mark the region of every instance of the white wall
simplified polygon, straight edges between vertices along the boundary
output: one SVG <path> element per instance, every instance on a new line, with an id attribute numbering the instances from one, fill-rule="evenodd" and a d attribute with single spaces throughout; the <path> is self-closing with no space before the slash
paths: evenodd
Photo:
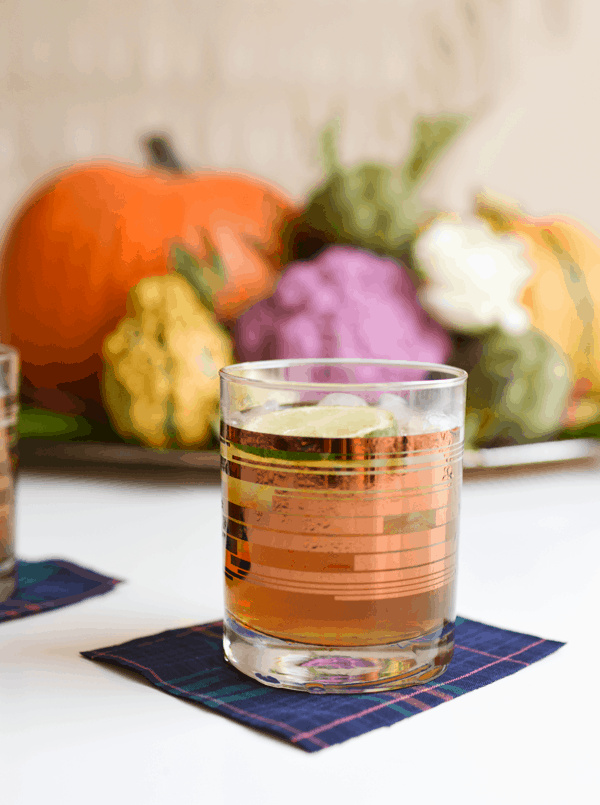
<path id="1" fill-rule="evenodd" d="M 600 4 L 595 0 L 566 0 L 563 6 L 550 3 L 523 3 L 515 5 L 515 19 L 512 29 L 514 47 L 512 61 L 514 65 L 509 82 L 490 111 L 475 123 L 456 145 L 428 188 L 428 193 L 452 209 L 469 207 L 474 191 L 484 188 L 520 201 L 531 215 L 563 214 L 579 219 L 596 232 L 600 232 L 600 51 L 598 39 L 600 27 Z M 544 6 L 549 11 L 554 5 L 556 12 L 554 33 L 542 27 Z"/>
<path id="2" fill-rule="evenodd" d="M 600 60 L 596 36 L 600 21 L 598 0 L 218 0 L 87 0 L 4 0 L 0 9 L 0 219 L 6 221 L 14 204 L 39 176 L 60 164 L 101 155 L 139 162 L 138 136 L 151 129 L 169 130 L 188 164 L 249 170 L 269 178 L 299 197 L 318 179 L 317 136 L 324 124 L 337 114 L 342 122 L 341 154 L 345 161 L 372 159 L 398 161 L 407 149 L 410 121 L 415 114 L 447 110 L 473 114 L 474 123 L 432 179 L 427 192 L 432 200 L 448 208 L 469 209 L 473 192 L 483 186 L 520 200 L 534 214 L 557 212 L 573 215 L 600 229 L 600 203 L 596 191 L 600 168 L 596 145 L 599 116 L 595 93 Z"/>

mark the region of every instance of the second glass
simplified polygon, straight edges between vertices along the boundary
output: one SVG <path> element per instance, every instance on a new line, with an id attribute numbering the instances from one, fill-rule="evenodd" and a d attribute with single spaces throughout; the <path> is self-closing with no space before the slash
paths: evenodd
<path id="1" fill-rule="evenodd" d="M 0 602 L 8 599 L 14 592 L 17 582 L 17 570 L 14 547 L 14 475 L 17 463 L 17 430 L 19 367 L 19 354 L 14 348 L 0 344 Z"/>
<path id="2" fill-rule="evenodd" d="M 393 689 L 430 681 L 444 672 L 452 656 L 454 640 L 457 543 L 462 462 L 466 372 L 440 365 L 388 361 L 334 360 L 309 361 L 294 360 L 240 364 L 221 371 L 221 442 L 225 553 L 226 610 L 224 624 L 225 658 L 242 672 L 268 685 L 317 693 L 358 693 Z"/>

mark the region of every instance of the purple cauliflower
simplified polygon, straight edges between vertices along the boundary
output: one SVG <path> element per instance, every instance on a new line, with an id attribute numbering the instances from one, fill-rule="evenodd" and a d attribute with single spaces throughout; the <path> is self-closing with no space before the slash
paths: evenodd
<path id="1" fill-rule="evenodd" d="M 448 358 L 452 342 L 445 329 L 422 309 L 406 266 L 356 247 L 332 245 L 311 260 L 291 263 L 284 271 L 273 295 L 250 308 L 237 321 L 235 337 L 238 355 L 241 360 L 341 358 L 387 359 L 442 363 Z M 356 382 L 384 382 L 394 378 L 383 368 L 375 375 L 372 367 L 364 366 L 356 370 Z"/>

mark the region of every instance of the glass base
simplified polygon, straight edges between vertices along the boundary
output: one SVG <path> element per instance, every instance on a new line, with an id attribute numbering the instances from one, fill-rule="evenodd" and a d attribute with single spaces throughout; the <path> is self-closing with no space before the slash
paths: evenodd
<path id="1" fill-rule="evenodd" d="M 229 616 L 224 619 L 224 635 L 223 640 L 225 659 L 241 672 L 265 685 L 317 694 L 364 693 L 390 690 L 417 685 L 433 680 L 445 671 L 452 657 L 454 645 L 454 623 L 448 623 L 434 633 L 400 642 L 375 646 L 353 647 L 330 647 L 289 642 L 247 629 Z"/>
<path id="2" fill-rule="evenodd" d="M 0 603 L 10 598 L 16 588 L 17 583 L 16 563 L 13 558 L 0 562 Z"/>

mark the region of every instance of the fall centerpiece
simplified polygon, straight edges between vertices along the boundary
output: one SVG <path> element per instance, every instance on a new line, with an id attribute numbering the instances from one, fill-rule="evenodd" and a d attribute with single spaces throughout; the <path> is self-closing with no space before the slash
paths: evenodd
<path id="1" fill-rule="evenodd" d="M 465 442 L 472 449 L 596 432 L 600 418 L 600 243 L 579 224 L 561 219 L 531 219 L 517 205 L 478 195 L 468 216 L 422 206 L 419 191 L 435 163 L 466 124 L 463 118 L 447 116 L 415 120 L 410 152 L 399 166 L 372 164 L 344 167 L 337 158 L 335 126 L 328 126 L 322 137 L 324 179 L 299 206 L 261 179 L 212 171 L 185 171 L 164 136 L 145 140 L 151 163 L 146 169 L 103 162 L 77 165 L 56 174 L 34 190 L 15 215 L 4 246 L 2 264 L 8 340 L 22 350 L 24 378 L 21 435 L 100 441 L 118 440 L 160 449 L 215 449 L 218 418 L 218 369 L 234 360 L 331 357 L 389 358 L 451 363 L 469 371 Z"/>

